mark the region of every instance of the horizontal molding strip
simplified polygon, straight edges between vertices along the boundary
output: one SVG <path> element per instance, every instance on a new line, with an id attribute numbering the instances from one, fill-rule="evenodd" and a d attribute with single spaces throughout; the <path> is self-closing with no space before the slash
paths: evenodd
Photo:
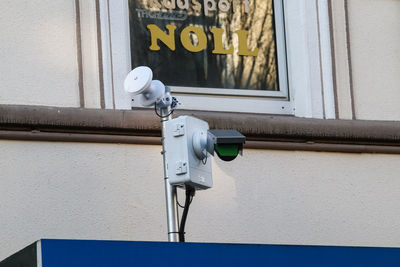
<path id="1" fill-rule="evenodd" d="M 158 137 L 134 136 L 113 135 L 97 134 L 59 133 L 40 132 L 16 131 L 0 131 L 0 139 L 7 140 L 36 141 L 59 142 L 72 142 L 95 143 L 131 144 L 152 145 L 161 145 L 161 139 Z M 245 149 L 260 149 L 275 150 L 298 151 L 336 152 L 351 153 L 371 153 L 394 154 L 400 154 L 400 146 L 387 146 L 365 145 L 343 144 L 316 143 L 310 142 L 305 143 L 289 142 L 259 141 L 247 141 L 245 145 Z"/>
<path id="2" fill-rule="evenodd" d="M 268 115 L 176 110 L 176 115 L 192 115 L 205 120 L 210 124 L 210 128 L 235 129 L 247 136 L 246 148 L 257 149 L 296 150 L 357 153 L 381 153 L 400 154 L 400 122 L 383 121 L 335 120 L 310 119 Z M 0 139 L 71 142 L 116 143 L 160 145 L 160 120 L 152 110 L 112 110 L 68 108 L 33 106 L 0 105 Z"/>

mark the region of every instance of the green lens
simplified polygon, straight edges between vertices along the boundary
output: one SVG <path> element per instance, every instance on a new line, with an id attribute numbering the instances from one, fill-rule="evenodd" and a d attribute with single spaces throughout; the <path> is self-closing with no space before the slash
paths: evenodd
<path id="1" fill-rule="evenodd" d="M 220 156 L 235 157 L 238 155 L 239 151 L 239 146 L 234 144 L 224 144 L 220 145 L 216 145 L 215 147 L 215 150 Z"/>

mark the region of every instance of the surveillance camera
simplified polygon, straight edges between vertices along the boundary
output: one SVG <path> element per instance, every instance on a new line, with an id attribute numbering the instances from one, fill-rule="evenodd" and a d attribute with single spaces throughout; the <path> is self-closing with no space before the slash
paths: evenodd
<path id="1" fill-rule="evenodd" d="M 241 154 L 243 149 L 243 145 L 245 142 L 245 138 L 242 134 L 235 130 L 208 130 L 207 141 L 207 150 L 210 154 L 214 155 L 214 151 L 216 152 L 219 158 L 225 161 L 231 161 L 235 159 L 240 152 Z"/>

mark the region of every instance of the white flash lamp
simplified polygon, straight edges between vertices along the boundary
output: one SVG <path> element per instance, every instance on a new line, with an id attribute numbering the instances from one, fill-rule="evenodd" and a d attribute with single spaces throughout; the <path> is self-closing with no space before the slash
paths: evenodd
<path id="1" fill-rule="evenodd" d="M 148 67 L 144 66 L 140 66 L 131 71 L 127 76 L 124 82 L 124 90 L 132 96 L 139 95 L 140 103 L 144 106 L 151 106 L 156 103 L 163 99 L 165 92 L 165 85 L 161 81 L 157 80 L 152 80 L 153 76 L 152 70 Z"/>

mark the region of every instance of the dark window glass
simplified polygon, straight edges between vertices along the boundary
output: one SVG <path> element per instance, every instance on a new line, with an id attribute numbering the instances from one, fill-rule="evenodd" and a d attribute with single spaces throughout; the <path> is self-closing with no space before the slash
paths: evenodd
<path id="1" fill-rule="evenodd" d="M 132 68 L 142 65 L 150 66 L 153 70 L 155 79 L 162 80 L 166 85 L 177 86 L 219 88 L 263 90 L 279 91 L 277 68 L 276 43 L 274 24 L 273 0 L 129 0 Z"/>

